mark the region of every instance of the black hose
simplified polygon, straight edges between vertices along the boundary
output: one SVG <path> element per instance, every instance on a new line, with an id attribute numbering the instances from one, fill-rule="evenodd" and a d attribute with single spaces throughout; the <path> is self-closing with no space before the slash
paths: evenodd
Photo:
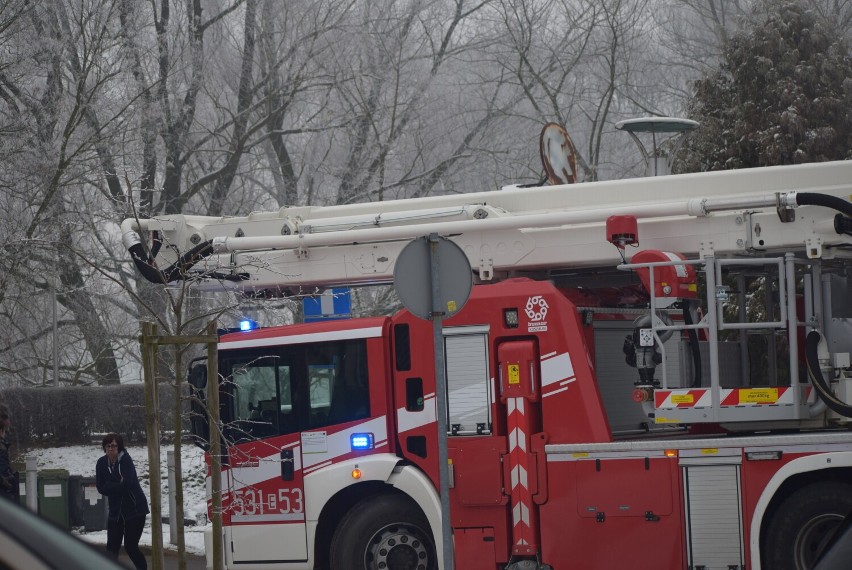
<path id="1" fill-rule="evenodd" d="M 694 369 L 694 376 L 692 388 L 697 388 L 701 386 L 702 378 L 701 358 L 698 335 L 695 329 L 689 328 L 687 331 L 693 359 Z M 685 325 L 694 325 L 688 301 L 684 301 L 682 310 Z"/>
<path id="2" fill-rule="evenodd" d="M 820 333 L 814 330 L 809 333 L 806 338 L 806 361 L 809 377 L 814 388 L 820 397 L 830 409 L 845 417 L 852 417 L 852 407 L 836 397 L 832 392 L 825 380 L 819 367 L 818 356 L 818 346 L 821 339 Z"/>
<path id="3" fill-rule="evenodd" d="M 163 243 L 163 240 L 160 236 L 160 232 L 155 230 L 151 232 L 152 245 L 150 251 L 150 257 L 155 260 L 159 252 Z"/>
<path id="4" fill-rule="evenodd" d="M 196 246 L 179 258 L 174 264 L 163 270 L 157 268 L 154 260 L 150 258 L 141 243 L 132 244 L 128 249 L 135 264 L 141 275 L 152 283 L 165 284 L 186 278 L 185 272 L 195 264 L 213 253 L 212 241 L 208 240 Z"/>
<path id="5" fill-rule="evenodd" d="M 835 217 L 834 224 L 836 233 L 841 234 L 852 235 L 852 220 L 848 217 L 852 217 L 852 203 L 844 199 L 829 195 L 817 193 L 802 192 L 796 194 L 796 201 L 799 206 L 810 205 L 816 205 L 831 208 L 845 214 L 845 216 L 839 214 Z"/>
<path id="6" fill-rule="evenodd" d="M 831 208 L 843 213 L 848 216 L 852 216 L 852 202 L 841 198 L 825 194 L 802 192 L 796 194 L 796 198 L 797 204 L 801 206 L 808 205 L 816 205 Z"/>
<path id="7" fill-rule="evenodd" d="M 834 222 L 834 228 L 836 233 L 839 234 L 852 235 L 852 218 L 845 216 L 839 213 L 835 215 Z"/>

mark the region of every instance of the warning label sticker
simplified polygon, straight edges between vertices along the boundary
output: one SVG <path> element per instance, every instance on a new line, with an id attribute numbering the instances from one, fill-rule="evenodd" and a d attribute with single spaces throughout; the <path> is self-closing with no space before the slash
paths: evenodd
<path id="1" fill-rule="evenodd" d="M 757 389 L 742 389 L 738 391 L 739 395 L 739 402 L 742 404 L 768 404 L 777 403 L 779 396 L 777 388 L 759 388 Z"/>
<path id="2" fill-rule="evenodd" d="M 508 364 L 508 381 L 509 385 L 516 385 L 520 383 L 520 366 L 516 364 Z"/>

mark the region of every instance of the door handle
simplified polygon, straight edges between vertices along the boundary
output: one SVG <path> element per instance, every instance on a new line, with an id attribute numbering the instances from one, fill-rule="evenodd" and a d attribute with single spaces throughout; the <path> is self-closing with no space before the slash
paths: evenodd
<path id="1" fill-rule="evenodd" d="M 281 478 L 285 481 L 292 481 L 294 478 L 294 455 L 292 449 L 282 449 L 280 453 L 281 463 Z"/>

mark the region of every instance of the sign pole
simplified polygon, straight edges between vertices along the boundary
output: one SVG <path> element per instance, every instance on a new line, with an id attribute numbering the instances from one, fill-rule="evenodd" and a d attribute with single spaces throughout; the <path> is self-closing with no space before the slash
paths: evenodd
<path id="1" fill-rule="evenodd" d="M 472 285 L 472 275 L 470 263 L 464 251 L 453 242 L 433 232 L 406 245 L 396 261 L 394 269 L 394 285 L 402 303 L 414 316 L 424 320 L 431 320 L 433 325 L 436 408 L 439 474 L 437 484 L 440 496 L 442 550 L 441 569 L 452 570 L 454 566 L 452 526 L 450 508 L 450 472 L 448 450 L 449 399 L 445 363 L 445 349 L 443 337 L 442 320 L 451 317 L 460 311 L 470 296 Z M 437 543 L 437 529 L 433 529 Z"/>
<path id="2" fill-rule="evenodd" d="M 447 426 L 447 390 L 444 360 L 445 352 L 442 331 L 442 321 L 445 311 L 441 304 L 441 287 L 438 243 L 440 238 L 435 234 L 430 234 L 428 238 L 430 249 L 431 299 L 431 318 L 433 325 L 434 355 L 436 382 L 437 418 L 438 428 L 438 451 L 442 521 L 443 557 L 443 570 L 452 570 L 454 562 L 453 551 L 453 540 L 450 517 L 449 484 Z"/>

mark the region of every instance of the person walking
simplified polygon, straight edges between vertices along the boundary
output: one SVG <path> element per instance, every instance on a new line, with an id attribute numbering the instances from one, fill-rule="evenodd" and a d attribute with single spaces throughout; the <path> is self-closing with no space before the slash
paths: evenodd
<path id="1" fill-rule="evenodd" d="M 11 425 L 11 418 L 9 413 L 5 406 L 0 408 L 0 496 L 9 500 L 18 501 L 19 485 L 18 474 L 11 469 L 11 465 L 9 451 L 9 444 L 6 438 L 9 429 Z"/>
<path id="2" fill-rule="evenodd" d="M 124 445 L 122 436 L 111 432 L 103 438 L 102 445 L 105 455 L 98 459 L 96 466 L 96 485 L 99 492 L 108 498 L 107 552 L 117 560 L 123 540 L 125 550 L 137 570 L 147 570 L 147 561 L 138 546 L 149 511 L 148 503 L 139 482 L 134 464 Z"/>

